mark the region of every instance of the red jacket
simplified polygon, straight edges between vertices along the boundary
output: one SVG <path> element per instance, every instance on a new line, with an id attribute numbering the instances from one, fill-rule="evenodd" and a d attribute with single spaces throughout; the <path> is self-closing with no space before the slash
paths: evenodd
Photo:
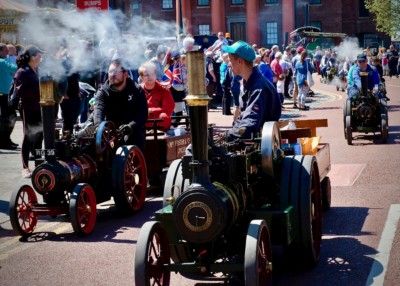
<path id="1" fill-rule="evenodd" d="M 170 117 L 174 111 L 175 105 L 172 95 L 169 89 L 164 88 L 157 80 L 155 86 L 150 92 L 146 90 L 143 83 L 141 85 L 145 93 L 148 105 L 148 111 L 149 115 L 148 119 L 155 119 L 159 118 L 160 114 L 163 113 Z"/>

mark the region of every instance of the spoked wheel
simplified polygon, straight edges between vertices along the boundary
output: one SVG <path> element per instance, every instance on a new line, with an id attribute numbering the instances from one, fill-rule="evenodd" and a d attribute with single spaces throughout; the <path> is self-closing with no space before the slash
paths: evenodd
<path id="1" fill-rule="evenodd" d="M 152 221 L 150 222 L 146 222 L 141 228 L 137 242 L 134 265 L 135 277 L 135 285 L 146 286 L 154 285 L 161 286 L 168 286 L 170 282 L 170 272 L 163 266 L 170 263 L 169 243 L 166 231 L 164 229 L 159 222 Z"/>
<path id="2" fill-rule="evenodd" d="M 36 194 L 32 187 L 28 185 L 24 185 L 17 190 L 13 192 L 10 200 L 9 209 L 10 221 L 13 229 L 16 234 L 21 236 L 26 237 L 32 234 L 36 226 L 38 219 L 38 215 L 31 210 L 38 202 Z"/>
<path id="3" fill-rule="evenodd" d="M 257 286 L 272 285 L 272 251 L 269 232 L 268 228 L 264 220 L 253 220 L 250 224 L 247 233 L 245 251 L 245 285 L 250 286 Z"/>
<path id="4" fill-rule="evenodd" d="M 189 187 L 190 183 L 188 179 L 183 179 L 182 168 L 182 159 L 178 159 L 173 161 L 168 170 L 164 187 L 163 198 L 163 207 L 173 204 L 178 197 Z M 185 241 L 178 244 L 174 244 L 174 246 L 170 248 L 171 259 L 175 262 L 187 262 L 192 261 L 191 255 L 187 250 L 188 248 Z"/>
<path id="5" fill-rule="evenodd" d="M 113 160 L 112 174 L 113 190 L 114 201 L 118 209 L 124 213 L 130 214 L 139 211 L 142 207 L 145 201 L 147 186 L 147 170 L 145 160 L 143 154 L 139 148 L 133 144 L 129 146 L 123 146 L 118 149 Z"/>
<path id="6" fill-rule="evenodd" d="M 344 104 L 343 113 L 343 118 L 344 134 L 346 140 L 347 138 L 347 133 L 346 122 L 346 118 L 347 116 L 351 116 L 351 100 L 347 98 Z"/>
<path id="7" fill-rule="evenodd" d="M 285 157 L 283 166 L 283 170 L 288 172 L 289 176 L 282 177 L 281 192 L 288 200 L 288 205 L 293 205 L 296 222 L 294 226 L 299 228 L 295 232 L 295 237 L 291 244 L 284 247 L 285 253 L 288 257 L 290 262 L 300 262 L 301 260 L 302 265 L 313 266 L 319 260 L 322 235 L 322 204 L 318 166 L 315 157 L 306 155 L 306 156 Z"/>
<path id="8" fill-rule="evenodd" d="M 329 177 L 326 177 L 322 180 L 321 185 L 322 204 L 322 209 L 323 211 L 327 211 L 330 209 L 331 205 L 331 182 Z"/>
<path id="9" fill-rule="evenodd" d="M 283 153 L 280 148 L 281 144 L 281 136 L 277 122 L 265 122 L 263 126 L 262 133 L 261 145 L 262 167 L 264 173 L 268 175 L 272 178 L 275 178 L 276 174 L 276 169 L 278 165 L 279 160 Z"/>
<path id="10" fill-rule="evenodd" d="M 187 189 L 190 184 L 189 180 L 183 178 L 182 169 L 182 159 L 178 159 L 173 161 L 168 170 L 164 186 L 163 197 L 163 207 L 174 203 L 177 198 L 182 193 Z"/>
<path id="11" fill-rule="evenodd" d="M 106 167 L 111 167 L 112 161 L 115 151 L 118 147 L 118 136 L 115 125 L 109 121 L 103 121 L 99 126 L 96 135 L 96 161 L 106 165 Z"/>
<path id="12" fill-rule="evenodd" d="M 70 214 L 71 222 L 74 232 L 80 235 L 85 235 L 89 234 L 93 231 L 95 224 L 97 215 L 96 204 L 96 197 L 94 192 L 92 188 L 89 184 L 79 183 L 74 189 L 72 194 L 71 194 L 69 210 Z"/>
<path id="13" fill-rule="evenodd" d="M 345 131 L 346 133 L 346 137 L 348 145 L 352 145 L 352 133 L 351 120 L 351 116 L 346 116 L 346 127 Z"/>
<path id="14" fill-rule="evenodd" d="M 386 144 L 387 142 L 388 135 L 388 131 L 387 118 L 385 114 L 381 114 L 381 139 L 383 144 Z"/>

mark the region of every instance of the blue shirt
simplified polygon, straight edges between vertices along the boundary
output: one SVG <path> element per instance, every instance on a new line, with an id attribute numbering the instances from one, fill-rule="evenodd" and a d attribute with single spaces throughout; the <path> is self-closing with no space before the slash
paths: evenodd
<path id="1" fill-rule="evenodd" d="M 359 89 L 361 89 L 361 79 L 360 72 L 367 72 L 368 74 L 368 89 L 373 91 L 374 85 L 379 85 L 380 81 L 378 72 L 376 68 L 367 64 L 367 68 L 365 71 L 361 71 L 360 67 L 357 64 L 356 66 L 353 70 L 352 74 L 354 81 L 354 85 Z"/>
<path id="2" fill-rule="evenodd" d="M 11 75 L 15 74 L 18 69 L 16 65 L 11 63 L 5 59 L 0 58 L 0 94 L 8 94 L 13 80 L 13 76 Z"/>
<path id="3" fill-rule="evenodd" d="M 272 83 L 265 78 L 260 72 L 257 67 L 254 67 L 252 73 L 246 83 L 244 83 L 244 93 L 240 98 L 240 107 L 241 113 L 239 118 L 234 122 L 233 127 L 228 133 L 228 140 L 232 141 L 237 138 L 250 139 L 256 135 L 260 130 L 265 121 L 278 121 L 281 115 L 281 104 L 275 88 Z"/>

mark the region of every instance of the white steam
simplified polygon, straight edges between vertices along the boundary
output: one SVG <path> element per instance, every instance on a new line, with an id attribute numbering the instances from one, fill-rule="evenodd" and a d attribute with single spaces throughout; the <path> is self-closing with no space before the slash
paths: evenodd
<path id="1" fill-rule="evenodd" d="M 20 39 L 23 39 L 23 45 L 33 44 L 46 51 L 46 56 L 53 55 L 60 51 L 61 46 L 68 49 L 68 53 L 72 61 L 72 71 L 91 70 L 98 68 L 99 64 L 108 57 L 110 49 L 115 49 L 126 65 L 132 68 L 138 68 L 145 60 L 144 53 L 148 44 L 154 42 L 170 46 L 175 38 L 175 22 L 160 21 L 149 18 L 136 17 L 128 18 L 119 10 L 101 11 L 96 10 L 72 11 L 63 11 L 55 9 L 38 9 L 29 13 L 19 27 Z M 93 42 L 93 49 L 89 51 L 85 48 Z M 56 72 L 57 67 L 46 67 Z"/>
<path id="2" fill-rule="evenodd" d="M 359 43 L 357 38 L 345 38 L 337 48 L 335 48 L 337 52 L 337 56 L 339 60 L 343 61 L 347 59 L 348 57 L 350 61 L 355 61 L 358 55 L 362 53 L 362 49 L 359 47 Z"/>

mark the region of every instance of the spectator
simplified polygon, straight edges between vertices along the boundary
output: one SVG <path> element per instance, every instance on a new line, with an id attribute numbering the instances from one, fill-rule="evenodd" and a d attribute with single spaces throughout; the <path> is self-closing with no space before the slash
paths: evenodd
<path id="1" fill-rule="evenodd" d="M 17 59 L 18 70 L 15 75 L 15 87 L 21 100 L 20 114 L 22 119 L 24 133 L 21 154 L 23 167 L 22 174 L 24 178 L 31 178 L 31 172 L 29 168 L 29 154 L 32 149 L 42 149 L 43 133 L 40 105 L 40 93 L 38 69 L 43 51 L 35 46 L 28 46 L 25 50 Z"/>
<path id="2" fill-rule="evenodd" d="M 309 86 L 307 80 L 307 74 L 308 72 L 312 73 L 313 72 L 313 68 L 308 59 L 307 61 L 308 54 L 305 50 L 301 52 L 301 53 L 299 61 L 296 64 L 296 80 L 298 87 L 298 103 L 297 101 L 300 110 L 308 110 L 309 108 L 306 104 L 307 92 L 308 94 Z"/>
<path id="3" fill-rule="evenodd" d="M 9 107 L 8 102 L 10 87 L 13 80 L 13 76 L 17 69 L 17 65 L 11 63 L 7 60 L 7 56 L 9 52 L 7 47 L 4 43 L 0 43 L 0 149 L 4 149 L 15 150 L 19 144 L 12 142 L 10 137 L 14 127 L 16 119 L 16 115 L 15 110 Z"/>
<path id="4" fill-rule="evenodd" d="M 216 68 L 216 64 L 214 58 L 214 53 L 210 51 L 206 51 L 205 55 L 206 57 L 205 63 L 206 65 L 206 75 L 205 73 L 206 79 L 206 88 L 207 94 L 211 99 L 209 103 L 209 107 L 212 108 L 216 108 L 216 104 L 214 103 L 215 99 L 215 95 L 217 83 Z"/>
<path id="5" fill-rule="evenodd" d="M 174 110 L 175 105 L 174 100 L 171 93 L 169 89 L 163 87 L 156 79 L 156 68 L 154 64 L 148 62 L 143 64 L 139 68 L 138 73 L 142 80 L 141 86 L 145 94 L 147 100 L 148 110 L 148 119 L 160 119 L 164 120 L 157 125 L 161 126 L 163 131 L 170 129 L 171 123 L 171 117 Z M 149 123 L 148 126 L 150 127 L 153 125 Z"/>

